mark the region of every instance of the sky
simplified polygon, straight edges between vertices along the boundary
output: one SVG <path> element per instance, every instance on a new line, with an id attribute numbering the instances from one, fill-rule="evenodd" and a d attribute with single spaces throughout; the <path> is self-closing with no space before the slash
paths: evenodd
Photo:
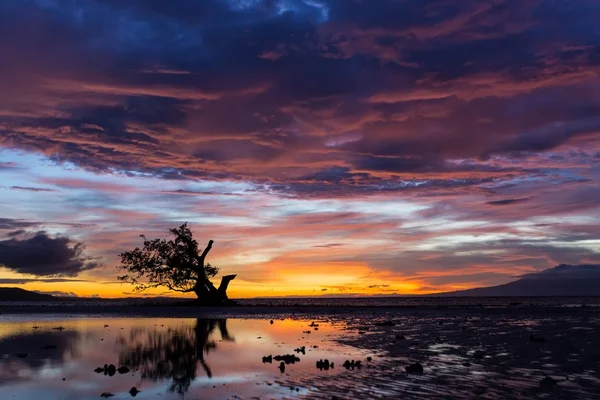
<path id="1" fill-rule="evenodd" d="M 112 297 L 133 296 L 131 286 L 115 282 L 120 253 L 142 244 L 139 236 L 168 237 L 168 229 L 187 221 L 201 245 L 216 240 L 208 259 L 225 274 L 238 273 L 229 290 L 230 297 L 301 295 L 360 295 L 421 294 L 500 284 L 560 264 L 600 264 L 600 3 L 595 0 L 142 0 L 6 0 L 0 6 L 0 285 L 70 295 Z M 146 295 L 168 295 L 162 288 Z"/>

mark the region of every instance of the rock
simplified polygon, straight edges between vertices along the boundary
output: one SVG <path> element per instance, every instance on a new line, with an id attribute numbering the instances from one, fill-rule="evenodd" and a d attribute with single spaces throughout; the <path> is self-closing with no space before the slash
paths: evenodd
<path id="1" fill-rule="evenodd" d="M 466 367 L 470 367 L 471 365 L 472 364 L 468 362 L 465 362 L 461 364 Z"/>
<path id="2" fill-rule="evenodd" d="M 28 353 L 15 353 L 14 356 L 20 358 L 24 358 L 28 357 Z"/>
<path id="3" fill-rule="evenodd" d="M 360 360 L 356 361 L 352 360 L 346 360 L 343 365 L 346 369 L 352 369 L 359 368 L 359 370 L 362 366 L 362 362 Z"/>
<path id="4" fill-rule="evenodd" d="M 396 340 L 406 340 L 406 337 L 405 336 L 400 334 L 401 335 L 396 335 Z"/>
<path id="5" fill-rule="evenodd" d="M 297 353 L 307 354 L 305 352 L 305 346 L 301 346 L 301 347 L 295 349 L 294 351 Z"/>
<path id="6" fill-rule="evenodd" d="M 310 327 L 314 327 L 312 328 L 316 327 L 319 327 L 319 324 L 317 324 L 313 321 L 309 326 Z"/>
<path id="7" fill-rule="evenodd" d="M 309 334 L 312 332 L 309 330 L 305 331 L 301 332 L 303 333 Z"/>
<path id="8" fill-rule="evenodd" d="M 280 372 L 283 373 L 285 372 L 285 362 L 281 361 L 279 367 Z"/>
<path id="9" fill-rule="evenodd" d="M 542 336 L 534 334 L 531 334 L 529 338 L 530 341 L 536 343 L 542 343 L 546 342 L 546 339 Z"/>
<path id="10" fill-rule="evenodd" d="M 484 358 L 485 357 L 485 353 L 481 350 L 478 350 L 473 353 L 473 357 L 478 360 L 480 360 Z"/>
<path id="11" fill-rule="evenodd" d="M 544 388 L 551 388 L 557 385 L 558 382 L 554 379 L 551 377 L 547 376 L 540 381 L 540 386 Z"/>
<path id="12" fill-rule="evenodd" d="M 129 368 L 125 366 L 122 366 L 118 368 L 117 371 L 120 374 L 124 374 L 130 372 L 130 370 Z"/>
<path id="13" fill-rule="evenodd" d="M 107 366 L 106 365 L 104 373 L 109 376 L 114 376 L 116 373 L 116 369 L 115 365 L 111 364 Z"/>
<path id="14" fill-rule="evenodd" d="M 103 392 L 100 396 L 100 397 L 105 398 L 113 397 L 114 395 L 114 394 L 107 392 Z"/>
<path id="15" fill-rule="evenodd" d="M 292 354 L 288 354 L 284 355 L 278 355 L 272 358 L 276 361 L 282 361 L 286 363 L 284 364 L 293 364 L 300 361 L 300 359 L 294 355 Z"/>
<path id="16" fill-rule="evenodd" d="M 366 361 L 367 359 L 367 362 L 371 362 L 372 361 L 372 357 L 368 356 L 370 357 L 367 357 Z"/>
<path id="17" fill-rule="evenodd" d="M 134 397 L 139 393 L 141 392 L 135 387 L 132 387 L 129 392 L 132 397 Z"/>
<path id="18" fill-rule="evenodd" d="M 100 367 L 97 368 L 93 371 L 97 373 L 102 373 L 104 370 L 104 368 Z"/>
<path id="19" fill-rule="evenodd" d="M 273 320 L 270 320 L 270 321 L 271 326 L 274 322 Z"/>
<path id="20" fill-rule="evenodd" d="M 58 327 L 54 327 L 51 329 L 56 330 L 57 330 L 61 331 L 65 329 L 64 327 L 60 326 Z"/>
<path id="21" fill-rule="evenodd" d="M 316 366 L 320 371 L 332 369 L 334 368 L 334 363 L 332 362 L 330 363 L 328 359 L 323 360 L 323 359 L 320 360 L 316 362 Z"/>
<path id="22" fill-rule="evenodd" d="M 104 328 L 108 328 L 110 326 L 106 324 L 105 323 Z"/>
<path id="23" fill-rule="evenodd" d="M 410 365 L 404 368 L 408 374 L 419 374 L 423 373 L 423 366 L 418 362 L 415 363 Z"/>
<path id="24" fill-rule="evenodd" d="M 273 358 L 272 355 L 268 355 L 270 356 L 263 356 L 262 358 L 262 362 L 265 363 L 272 363 Z"/>

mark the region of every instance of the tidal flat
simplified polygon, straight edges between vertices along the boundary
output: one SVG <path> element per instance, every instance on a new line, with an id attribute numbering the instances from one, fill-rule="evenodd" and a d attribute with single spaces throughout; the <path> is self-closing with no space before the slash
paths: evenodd
<path id="1" fill-rule="evenodd" d="M 82 308 L 39 313 L 8 308 L 0 316 L 0 392 L 5 399 L 128 399 L 133 397 L 141 399 L 398 399 L 472 399 L 593 399 L 600 398 L 600 309 L 587 307 L 413 308 L 408 309 L 353 307 L 306 308 L 280 307 L 276 309 L 235 307 L 228 309 L 202 310 L 164 307 L 160 308 L 109 310 L 93 314 Z"/>

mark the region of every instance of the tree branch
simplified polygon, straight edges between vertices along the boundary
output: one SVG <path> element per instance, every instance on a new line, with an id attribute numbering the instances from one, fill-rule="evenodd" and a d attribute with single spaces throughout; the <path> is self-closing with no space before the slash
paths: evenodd
<path id="1" fill-rule="evenodd" d="M 200 258 L 203 262 L 202 261 L 202 266 L 204 265 L 204 261 L 207 255 L 212 248 L 212 246 L 214 242 L 213 240 L 209 240 L 208 244 L 201 255 Z"/>

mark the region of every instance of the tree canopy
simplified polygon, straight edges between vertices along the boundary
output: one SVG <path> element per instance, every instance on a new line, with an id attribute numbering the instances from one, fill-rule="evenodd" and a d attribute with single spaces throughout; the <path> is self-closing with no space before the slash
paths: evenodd
<path id="1" fill-rule="evenodd" d="M 211 298 L 215 300 L 227 300 L 226 291 L 229 281 L 235 278 L 235 274 L 224 277 L 218 290 L 209 280 L 218 273 L 219 269 L 205 262 L 205 258 L 212 247 L 214 241 L 210 240 L 203 252 L 199 255 L 199 246 L 186 222 L 179 227 L 168 230 L 175 237 L 169 240 L 163 239 L 147 239 L 145 235 L 140 235 L 143 239 L 143 248 L 136 247 L 134 250 L 121 253 L 121 264 L 118 268 L 126 273 L 118 276 L 118 280 L 132 284 L 137 291 L 163 286 L 171 290 L 181 292 L 195 292 L 199 298 Z"/>

